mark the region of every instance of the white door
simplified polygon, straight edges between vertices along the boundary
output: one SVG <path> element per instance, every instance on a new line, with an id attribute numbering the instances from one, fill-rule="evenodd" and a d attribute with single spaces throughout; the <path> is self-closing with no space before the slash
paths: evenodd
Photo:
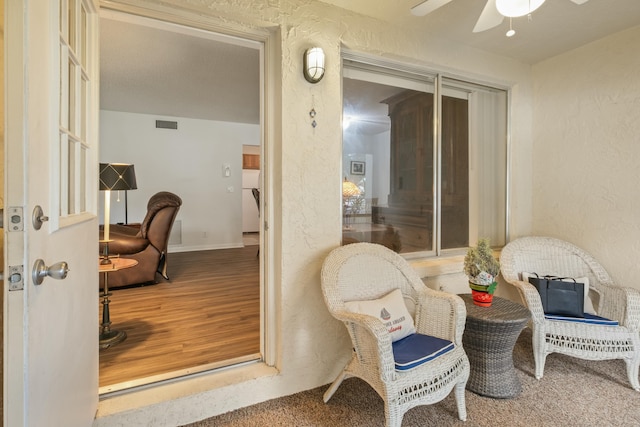
<path id="1" fill-rule="evenodd" d="M 98 282 L 97 179 L 98 39 L 97 0 L 5 0 L 6 93 L 5 236 L 7 257 L 5 268 L 5 360 L 4 426 L 90 426 L 94 418 L 98 400 Z M 65 279 L 62 267 L 51 273 L 60 278 L 45 277 L 40 285 L 31 273 L 39 258 L 49 267 L 62 260 L 68 263 L 69 270 Z M 34 217 L 47 216 L 39 231 Z M 33 215 L 36 205 L 42 206 L 43 215 Z"/>

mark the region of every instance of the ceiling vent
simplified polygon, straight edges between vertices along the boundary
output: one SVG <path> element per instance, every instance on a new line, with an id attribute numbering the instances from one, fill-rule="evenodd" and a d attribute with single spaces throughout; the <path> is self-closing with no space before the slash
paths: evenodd
<path id="1" fill-rule="evenodd" d="M 177 121 L 156 120 L 156 128 L 169 129 L 176 129 L 177 131 L 178 125 Z"/>

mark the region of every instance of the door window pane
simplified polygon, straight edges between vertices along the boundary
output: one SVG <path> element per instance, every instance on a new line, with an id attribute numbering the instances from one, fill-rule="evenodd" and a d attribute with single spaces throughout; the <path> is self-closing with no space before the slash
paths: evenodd
<path id="1" fill-rule="evenodd" d="M 76 182 L 76 166 L 77 151 L 78 145 L 75 141 L 69 140 L 68 161 L 68 168 L 69 172 L 68 177 L 68 195 L 69 193 L 67 210 L 68 214 L 73 214 L 77 212 L 75 212 Z"/>
<path id="2" fill-rule="evenodd" d="M 88 30 L 90 20 L 96 18 L 89 0 L 62 0 L 60 4 L 60 103 L 60 137 L 58 147 L 60 169 L 58 210 L 60 218 L 86 212 L 88 207 L 87 196 L 89 189 L 87 181 L 89 165 L 90 153 L 95 147 L 90 140 L 92 136 L 90 132 L 92 128 L 88 112 L 92 104 L 92 88 L 95 84 L 91 76 L 95 75 L 90 67 L 95 67 L 96 61 L 89 60 L 92 53 L 88 51 L 88 40 L 91 35 Z"/>
<path id="3" fill-rule="evenodd" d="M 76 0 L 68 0 L 68 40 L 67 40 L 71 50 L 75 50 L 76 44 L 76 18 L 77 4 Z"/>
<path id="4" fill-rule="evenodd" d="M 68 100 L 67 104 L 68 106 L 69 128 L 69 132 L 73 134 L 77 134 L 76 107 L 77 109 L 76 100 L 76 92 L 77 84 L 76 71 L 76 67 L 74 63 L 70 57 L 69 62 L 68 75 L 69 79 L 68 84 Z"/>

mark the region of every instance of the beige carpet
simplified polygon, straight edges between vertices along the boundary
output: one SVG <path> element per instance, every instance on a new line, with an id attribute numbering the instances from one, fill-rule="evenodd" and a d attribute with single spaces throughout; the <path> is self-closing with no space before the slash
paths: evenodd
<path id="1" fill-rule="evenodd" d="M 402 426 L 464 426 L 468 427 L 483 426 L 640 426 L 640 393 L 632 390 L 627 380 L 625 365 L 622 360 L 608 361 L 586 361 L 555 354 L 548 356 L 543 380 L 536 380 L 533 375 L 534 369 L 531 347 L 531 332 L 527 328 L 521 335 L 514 350 L 514 364 L 523 387 L 523 393 L 516 398 L 501 400 L 482 397 L 467 391 L 466 402 L 468 417 L 466 422 L 459 421 L 453 395 L 434 405 L 415 408 L 405 414 Z M 327 404 L 323 403 L 322 396 L 327 387 L 322 387 L 266 402 L 191 424 L 188 427 L 246 427 L 267 426 L 326 427 L 353 426 L 371 427 L 384 426 L 384 414 L 383 403 L 373 389 L 360 379 L 352 378 L 345 381 Z"/>

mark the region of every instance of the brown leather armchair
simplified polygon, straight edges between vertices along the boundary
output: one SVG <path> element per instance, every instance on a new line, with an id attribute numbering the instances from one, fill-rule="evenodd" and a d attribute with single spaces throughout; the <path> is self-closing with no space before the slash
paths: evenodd
<path id="1" fill-rule="evenodd" d="M 108 253 L 112 256 L 116 255 L 137 260 L 138 264 L 133 267 L 108 273 L 109 287 L 112 288 L 135 284 L 156 283 L 156 272 L 167 280 L 167 247 L 171 229 L 182 202 L 179 196 L 169 192 L 158 192 L 150 198 L 147 207 L 147 213 L 139 229 L 128 225 L 110 224 Z M 104 250 L 104 243 L 100 243 L 100 255 Z M 100 240 L 103 240 L 103 230 L 100 226 Z M 104 275 L 100 275 L 100 285 L 102 288 Z"/>

